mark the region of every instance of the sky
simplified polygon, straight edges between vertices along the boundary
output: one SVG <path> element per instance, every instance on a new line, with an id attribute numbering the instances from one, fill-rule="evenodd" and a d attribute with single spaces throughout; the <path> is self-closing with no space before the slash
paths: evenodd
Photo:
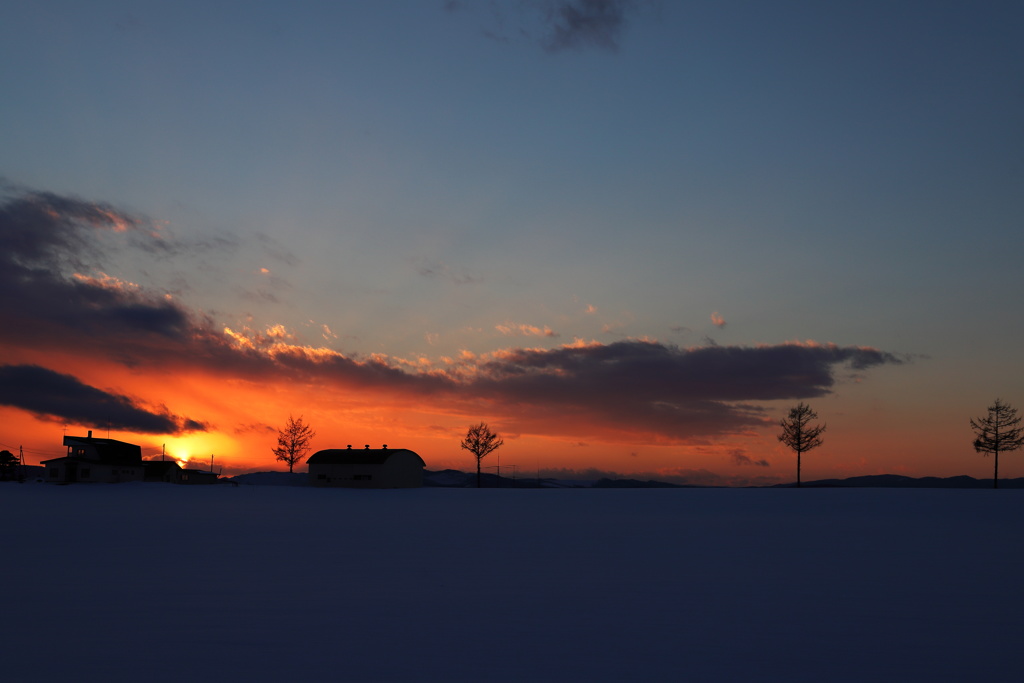
<path id="1" fill-rule="evenodd" d="M 1024 6 L 1018 2 L 788 2 L 552 0 L 321 2 L 15 2 L 0 11 L 0 438 L 0 447 L 25 451 L 29 463 L 63 455 L 62 436 L 93 432 L 142 445 L 144 454 L 223 466 L 225 473 L 280 468 L 270 452 L 288 416 L 301 416 L 317 431 L 313 449 L 388 445 L 418 451 L 431 469 L 475 467 L 472 456 L 458 447 L 468 425 L 485 421 L 506 443 L 484 466 L 577 478 L 613 474 L 691 483 L 737 485 L 793 481 L 796 457 L 777 441 L 778 423 L 798 401 L 811 404 L 827 428 L 822 447 L 803 457 L 803 479 L 882 473 L 991 476 L 993 462 L 973 451 L 970 425 L 997 397 L 1019 406 L 1024 399 L 1021 217 L 1024 211 Z M 1001 476 L 1024 476 L 1023 454 L 1002 457 Z"/>

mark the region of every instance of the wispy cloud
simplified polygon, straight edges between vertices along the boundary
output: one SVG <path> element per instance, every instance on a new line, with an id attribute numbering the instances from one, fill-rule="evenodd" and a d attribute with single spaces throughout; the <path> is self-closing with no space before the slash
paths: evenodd
<path id="1" fill-rule="evenodd" d="M 457 285 L 473 284 L 482 281 L 482 277 L 478 275 L 462 269 L 454 269 L 443 263 L 431 261 L 432 262 L 420 262 L 417 267 L 417 270 L 420 275 L 427 278 L 432 278 L 443 279 Z"/>
<path id="2" fill-rule="evenodd" d="M 256 235 L 257 241 L 264 255 L 268 258 L 290 266 L 298 265 L 300 261 L 298 257 L 282 243 L 278 240 L 270 236 L 261 233 Z M 269 273 L 268 269 L 264 268 L 260 270 Z"/>
<path id="3" fill-rule="evenodd" d="M 726 322 L 724 318 L 717 312 L 713 312 L 711 315 L 711 320 L 712 324 L 720 328 L 724 328 L 726 326 Z"/>
<path id="4" fill-rule="evenodd" d="M 267 424 L 256 422 L 258 423 L 240 424 L 235 427 L 234 432 L 236 434 L 252 433 L 265 434 L 271 434 L 277 432 L 277 428 Z"/>
<path id="5" fill-rule="evenodd" d="M 754 460 L 745 454 L 742 450 L 737 449 L 730 452 L 730 457 L 734 465 L 739 466 L 748 466 L 769 467 L 771 466 L 770 462 L 765 459 Z"/>
<path id="6" fill-rule="evenodd" d="M 504 336 L 530 336 L 554 338 L 560 336 L 548 326 L 541 327 L 525 324 L 504 323 L 495 326 L 495 329 Z"/>
<path id="7" fill-rule="evenodd" d="M 173 434 L 206 430 L 208 426 L 198 421 L 173 415 L 163 407 L 156 409 L 147 408 L 141 401 L 117 393 L 105 391 L 83 383 L 71 375 L 59 373 L 37 365 L 0 365 L 0 404 L 20 408 L 46 420 L 71 422 L 77 424 L 103 426 L 140 433 Z"/>

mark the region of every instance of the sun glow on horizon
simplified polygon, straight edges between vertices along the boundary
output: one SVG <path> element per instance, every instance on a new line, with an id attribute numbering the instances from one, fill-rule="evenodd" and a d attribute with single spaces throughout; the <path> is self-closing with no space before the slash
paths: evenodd
<path id="1" fill-rule="evenodd" d="M 180 437 L 172 437 L 167 439 L 163 447 L 167 457 L 174 460 L 182 467 L 208 467 L 212 456 L 216 465 L 227 466 L 239 449 L 239 444 L 226 435 L 218 433 L 199 433 Z"/>

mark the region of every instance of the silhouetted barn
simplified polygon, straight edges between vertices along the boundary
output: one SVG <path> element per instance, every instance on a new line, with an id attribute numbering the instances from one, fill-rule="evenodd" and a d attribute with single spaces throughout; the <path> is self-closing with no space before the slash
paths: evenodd
<path id="1" fill-rule="evenodd" d="M 67 456 L 48 460 L 42 462 L 46 469 L 46 480 L 57 483 L 90 482 L 115 483 L 130 481 L 144 481 L 144 472 L 140 446 L 107 438 L 93 438 L 90 430 L 87 437 L 73 436 L 65 436 L 63 442 L 68 448 Z"/>
<path id="2" fill-rule="evenodd" d="M 417 453 L 407 449 L 389 449 L 386 445 L 379 449 L 352 449 L 350 445 L 345 449 L 329 449 L 316 452 L 307 459 L 310 485 L 323 486 L 361 488 L 410 488 L 422 486 L 425 463 Z"/>

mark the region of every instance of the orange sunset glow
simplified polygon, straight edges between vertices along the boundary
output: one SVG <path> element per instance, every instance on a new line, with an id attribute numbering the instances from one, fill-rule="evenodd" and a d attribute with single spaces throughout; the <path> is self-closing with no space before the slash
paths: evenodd
<path id="1" fill-rule="evenodd" d="M 302 416 L 316 433 L 312 449 L 390 445 L 419 452 L 431 470 L 476 468 L 460 442 L 469 425 L 485 422 L 504 439 L 500 462 L 521 472 L 587 480 L 610 476 L 735 486 L 794 482 L 796 458 L 778 439 L 779 423 L 797 403 L 808 403 L 827 427 L 823 443 L 801 465 L 810 480 L 892 472 L 912 476 L 990 476 L 994 462 L 974 449 L 970 423 L 997 399 L 1024 406 L 1021 287 L 1020 101 L 1015 84 L 1023 42 L 1012 35 L 1020 9 L 1004 3 L 984 8 L 768 5 L 587 0 L 408 3 L 396 12 L 376 3 L 314 3 L 301 11 L 282 6 L 243 12 L 185 1 L 172 6 L 28 4 L 10 12 L 1 46 L 18 77 L 5 80 L 0 197 L 0 449 L 25 453 L 30 465 L 63 452 L 62 436 L 94 432 L 142 446 L 145 457 L 169 457 L 234 473 L 285 468 L 270 452 L 289 416 Z M 1005 477 L 1024 476 L 1024 457 L 1007 456 L 1000 464 Z"/>
<path id="2" fill-rule="evenodd" d="M 863 346 L 843 346 L 811 340 L 726 347 L 710 345 L 682 347 L 645 337 L 609 343 L 581 338 L 545 346 L 458 350 L 433 358 L 418 353 L 407 359 L 376 352 L 359 357 L 322 345 L 281 323 L 224 326 L 166 293 L 151 290 L 100 270 L 96 274 L 27 274 L 26 299 L 32 300 L 31 280 L 66 293 L 77 315 L 115 321 L 85 333 L 58 312 L 16 311 L 23 321 L 32 320 L 23 338 L 7 336 L 7 381 L 30 392 L 24 403 L 7 398 L 5 446 L 28 444 L 29 462 L 59 455 L 61 436 L 93 430 L 142 445 L 148 459 L 164 455 L 195 467 L 213 467 L 226 474 L 276 468 L 271 450 L 278 430 L 289 416 L 301 416 L 316 430 L 315 448 L 389 444 L 416 449 L 434 469 L 467 468 L 467 457 L 457 446 L 467 424 L 483 418 L 504 436 L 507 446 L 493 461 L 524 476 L 628 476 L 713 485 L 771 484 L 789 480 L 791 455 L 773 438 L 778 412 L 790 397 L 818 395 L 817 406 L 829 424 L 829 448 L 809 460 L 806 471 L 824 477 L 889 472 L 951 474 L 964 470 L 959 445 L 951 449 L 939 423 L 923 438 L 904 429 L 907 413 L 900 374 L 913 372 L 913 359 Z M 46 247 L 59 256 L 61 235 L 87 239 L 98 229 L 123 233 L 132 220 L 75 200 L 62 216 L 41 196 L 28 196 L 12 204 L 55 235 Z M 493 326 L 500 335 L 558 337 L 548 326 L 505 323 Z M 863 395 L 863 403 L 846 404 L 832 389 L 839 374 L 845 396 Z M 873 374 L 881 374 L 888 385 L 883 396 L 869 386 Z M 157 246 L 163 243 L 137 223 L 136 230 Z M 82 405 L 67 404 L 67 393 L 83 395 Z M 876 459 L 880 442 L 893 458 Z M 713 312 L 710 323 L 723 328 L 725 319 Z M 927 467 L 916 453 L 929 452 Z"/>

